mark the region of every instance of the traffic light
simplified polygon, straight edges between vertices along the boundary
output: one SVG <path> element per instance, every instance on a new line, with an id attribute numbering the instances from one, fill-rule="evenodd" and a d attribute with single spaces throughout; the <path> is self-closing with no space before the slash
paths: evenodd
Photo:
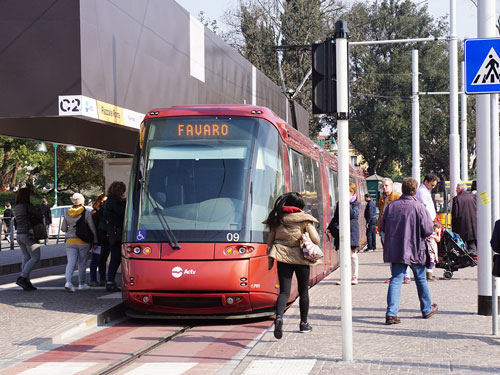
<path id="1" fill-rule="evenodd" d="M 336 90 L 336 64 L 335 39 L 326 39 L 323 43 L 313 44 L 312 49 L 312 108 L 313 114 L 335 114 L 337 109 Z"/>

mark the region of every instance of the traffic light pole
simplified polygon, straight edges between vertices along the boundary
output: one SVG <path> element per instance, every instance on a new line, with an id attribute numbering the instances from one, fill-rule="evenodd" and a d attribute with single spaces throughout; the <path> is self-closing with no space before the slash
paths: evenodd
<path id="1" fill-rule="evenodd" d="M 418 77 L 418 50 L 412 50 L 412 176 L 416 181 L 420 183 L 420 139 L 419 134 L 420 134 L 419 111 L 419 97 L 418 90 L 419 92 Z"/>
<path id="2" fill-rule="evenodd" d="M 451 197 L 457 196 L 455 188 L 460 180 L 460 141 L 458 121 L 458 60 L 456 26 L 456 0 L 450 0 L 450 24 L 449 47 L 449 60 L 450 108 L 450 124 L 449 147 L 449 153 L 450 193 Z"/>
<path id="3" fill-rule="evenodd" d="M 476 161 L 477 169 L 477 246 L 478 266 L 477 270 L 478 288 L 478 315 L 490 315 L 492 303 L 492 259 L 490 241 L 492 232 L 491 191 L 491 146 L 490 141 L 492 137 L 490 126 L 490 98 L 488 94 L 480 94 L 476 96 L 476 127 L 477 157 Z M 484 0 L 478 2 L 477 21 L 477 34 L 478 38 L 490 38 L 495 36 L 495 24 L 496 20 L 495 3 L 493 0 Z"/>
<path id="4" fill-rule="evenodd" d="M 341 272 L 341 311 L 342 333 L 342 357 L 344 361 L 353 361 L 352 326 L 352 298 L 351 275 L 351 262 L 349 200 L 349 180 L 348 125 L 349 102 L 348 97 L 349 92 L 348 83 L 348 45 L 347 40 L 349 36 L 347 28 L 347 23 L 344 21 L 336 21 L 335 27 L 336 71 L 336 100 L 338 143 L 338 171 L 339 177 L 338 181 L 339 201 L 340 262 Z"/>

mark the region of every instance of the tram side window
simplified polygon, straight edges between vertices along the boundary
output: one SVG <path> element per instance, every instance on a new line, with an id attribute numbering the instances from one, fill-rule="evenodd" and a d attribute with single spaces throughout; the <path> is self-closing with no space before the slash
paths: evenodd
<path id="1" fill-rule="evenodd" d="M 320 236 L 322 246 L 324 246 L 323 237 L 324 232 L 323 227 L 323 219 L 322 221 L 323 213 L 322 194 L 320 173 L 318 161 L 310 159 L 312 164 L 314 180 L 314 191 L 316 192 L 316 196 L 312 198 L 311 205 L 311 212 L 314 216 L 315 211 L 318 214 L 315 217 L 319 220 L 318 232 Z"/>
<path id="2" fill-rule="evenodd" d="M 255 166 L 252 179 L 252 197 L 251 220 L 251 229 L 254 233 L 268 231 L 268 228 L 262 223 L 274 206 L 274 202 L 284 191 L 283 161 L 282 144 L 278 134 L 274 128 L 268 127 L 261 127 L 258 134 L 255 152 Z"/>
<path id="3" fill-rule="evenodd" d="M 321 192 L 321 182 L 318 162 L 291 149 L 292 168 L 291 169 L 291 190 L 299 192 L 304 198 L 306 205 L 304 210 L 314 216 L 319 222 L 322 215 Z"/>
<path id="4" fill-rule="evenodd" d="M 304 176 L 303 174 L 305 190 L 307 193 L 316 191 L 315 190 L 314 177 L 313 164 L 313 160 L 307 157 L 304 157 Z"/>
<path id="5" fill-rule="evenodd" d="M 301 192 L 305 191 L 304 182 L 302 176 L 304 175 L 303 158 L 304 156 L 293 150 L 290 150 L 290 156 L 291 164 L 290 162 L 291 169 L 290 167 L 291 177 L 291 191 Z"/>
<path id="6" fill-rule="evenodd" d="M 330 169 L 327 169 L 328 178 L 329 196 L 329 203 L 331 215 L 332 217 L 334 212 L 337 198 L 337 172 Z"/>

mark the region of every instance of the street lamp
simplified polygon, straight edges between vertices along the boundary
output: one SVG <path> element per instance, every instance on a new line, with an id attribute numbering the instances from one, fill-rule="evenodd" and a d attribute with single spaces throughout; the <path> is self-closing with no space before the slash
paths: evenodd
<path id="1" fill-rule="evenodd" d="M 329 151 L 332 153 L 336 153 L 338 151 L 338 147 L 334 137 L 332 136 L 330 145 L 329 147 Z"/>
<path id="2" fill-rule="evenodd" d="M 45 142 L 38 142 L 36 147 L 36 151 L 41 152 L 47 152 L 47 148 Z"/>
<path id="3" fill-rule="evenodd" d="M 58 191 L 57 170 L 57 149 L 58 145 L 57 143 L 53 143 L 54 151 L 54 207 L 57 206 L 58 200 Z M 45 142 L 41 141 L 36 145 L 36 150 L 39 152 L 47 152 L 47 148 Z M 72 145 L 68 145 L 67 147 L 66 145 L 66 152 L 76 152 L 76 147 Z"/>

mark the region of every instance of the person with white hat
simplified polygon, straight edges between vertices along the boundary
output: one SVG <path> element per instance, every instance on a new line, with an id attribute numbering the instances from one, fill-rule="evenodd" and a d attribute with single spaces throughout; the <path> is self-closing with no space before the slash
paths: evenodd
<path id="1" fill-rule="evenodd" d="M 85 282 L 87 262 L 91 246 L 97 246 L 97 232 L 89 211 L 85 210 L 84 203 L 85 201 L 83 195 L 79 193 L 74 193 L 71 198 L 73 205 L 64 216 L 61 230 L 65 232 L 66 242 L 66 249 L 68 261 L 65 274 L 66 280 L 65 289 L 74 293 L 75 287 L 72 282 L 72 274 L 78 261 L 78 279 L 79 283 L 78 290 L 87 290 L 91 288 Z M 87 242 L 77 236 L 77 222 L 84 214 L 84 219 L 93 234 L 93 241 Z"/>

